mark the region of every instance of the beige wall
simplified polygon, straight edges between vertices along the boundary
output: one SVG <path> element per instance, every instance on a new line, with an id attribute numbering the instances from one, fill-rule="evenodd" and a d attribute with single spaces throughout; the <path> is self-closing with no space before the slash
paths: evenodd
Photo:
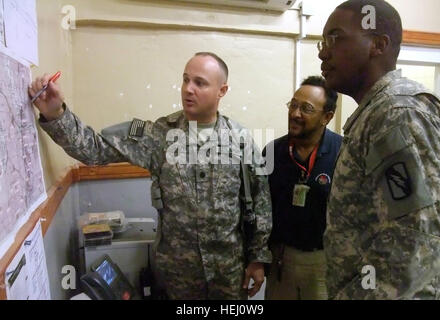
<path id="1" fill-rule="evenodd" d="M 438 16 L 440 9 L 440 0 L 421 0 L 417 1 L 403 0 L 388 0 L 389 3 L 394 6 L 401 16 L 403 28 L 406 30 L 421 31 L 439 33 L 440 31 L 440 20 Z"/>
<path id="2" fill-rule="evenodd" d="M 64 71 L 61 82 L 66 93 L 66 102 L 84 121 L 97 129 L 136 117 L 153 120 L 181 108 L 180 95 L 181 75 L 186 61 L 197 51 L 214 51 L 226 60 L 231 70 L 230 82 L 231 90 L 221 102 L 220 110 L 250 128 L 274 128 L 276 138 L 287 132 L 287 111 L 284 105 L 293 93 L 295 48 L 294 38 L 299 32 L 298 11 L 292 10 L 281 13 L 195 4 L 183 4 L 175 1 L 121 0 L 37 0 L 38 5 L 40 36 L 40 66 L 39 70 L 50 72 L 60 69 Z M 417 6 L 405 0 L 389 0 L 401 13 L 405 29 L 433 32 L 440 32 L 440 21 L 437 17 L 440 0 L 422 0 L 417 2 Z M 50 185 L 55 177 L 72 161 L 43 134 L 41 140 L 46 183 Z M 321 34 L 323 26 L 329 14 L 342 0 L 314 0 L 319 2 L 317 15 L 311 17 L 307 23 L 307 33 L 315 37 Z M 320 66 L 315 41 L 306 40 L 301 50 L 301 79 L 310 74 L 320 74 Z M 61 4 L 72 4 L 77 10 L 77 30 L 63 31 L 58 25 L 62 19 Z M 338 125 L 333 120 L 329 127 L 338 131 L 356 106 L 351 98 L 343 97 L 343 105 Z M 423 11 L 423 21 L 419 16 Z"/>
<path id="3" fill-rule="evenodd" d="M 63 71 L 61 77 L 58 81 L 62 86 L 67 100 L 73 101 L 73 81 L 71 39 L 71 33 L 60 28 L 60 16 L 63 1 L 59 0 L 37 0 L 38 27 L 39 37 L 38 41 L 39 45 L 39 67 L 31 67 L 33 79 L 43 73 L 54 73 L 59 70 Z M 46 133 L 39 128 L 39 142 L 46 187 L 49 188 L 60 176 L 67 166 L 71 165 L 73 161 L 70 157 L 66 155 L 62 149 L 53 143 Z"/>
<path id="4" fill-rule="evenodd" d="M 303 40 L 301 46 L 301 50 L 300 55 L 301 53 L 300 72 L 300 81 L 304 80 L 307 77 L 311 75 L 321 75 L 321 68 L 320 70 L 321 61 L 318 57 L 317 42 L 309 40 Z M 334 117 L 328 125 L 327 127 L 331 130 L 338 132 L 340 132 L 339 128 L 336 126 L 337 120 L 338 115 L 339 116 L 340 110 L 337 109 Z M 341 97 L 338 98 L 341 99 Z"/>
<path id="5" fill-rule="evenodd" d="M 234 34 L 233 36 L 217 32 L 181 32 L 161 30 L 132 30 L 109 28 L 82 28 L 74 33 L 74 47 L 75 91 L 74 96 L 76 112 L 82 119 L 97 130 L 117 122 L 130 120 L 134 117 L 152 120 L 181 109 L 180 87 L 184 67 L 188 59 L 199 51 L 212 51 L 218 54 L 227 62 L 230 70 L 229 82 L 230 90 L 220 103 L 220 111 L 250 128 L 274 128 L 278 137 L 287 130 L 287 109 L 284 104 L 289 100 L 292 91 L 293 43 L 288 39 L 274 37 Z M 281 60 L 284 63 L 273 63 Z"/>
<path id="6" fill-rule="evenodd" d="M 233 118 L 250 128 L 273 129 L 275 138 L 287 132 L 287 110 L 284 105 L 292 96 L 294 85 L 294 38 L 299 31 L 298 12 L 293 10 L 284 13 L 264 12 L 258 10 L 210 6 L 166 1 L 135 1 L 97 0 L 92 2 L 81 0 L 74 3 L 77 9 L 78 29 L 73 32 L 73 40 L 75 80 L 75 90 L 74 94 L 77 114 L 87 123 L 98 129 L 119 121 L 130 120 L 134 117 L 151 120 L 180 109 L 180 95 L 181 75 L 186 61 L 197 51 L 214 51 L 226 60 L 231 70 L 229 82 L 231 89 L 220 105 L 220 111 Z M 320 65 L 315 42 L 309 41 L 302 49 L 304 72 L 301 79 L 312 73 L 320 75 Z M 325 19 L 314 17 L 308 21 L 309 33 L 320 34 L 325 20 L 338 1 L 327 1 L 320 9 L 326 13 Z M 136 28 L 119 28 L 125 24 L 139 22 Z M 334 120 L 328 127 L 335 129 Z M 190 25 L 195 31 L 188 30 Z"/>

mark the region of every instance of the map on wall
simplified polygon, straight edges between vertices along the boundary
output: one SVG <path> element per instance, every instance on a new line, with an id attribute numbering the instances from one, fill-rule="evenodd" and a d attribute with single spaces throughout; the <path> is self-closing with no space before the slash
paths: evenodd
<path id="1" fill-rule="evenodd" d="M 0 0 L 0 45 L 4 46 L 6 45 L 5 38 L 4 18 L 4 11 L 3 0 Z"/>
<path id="2" fill-rule="evenodd" d="M 28 219 L 32 212 L 47 198 L 44 184 L 41 160 L 39 152 L 38 137 L 33 109 L 28 94 L 28 87 L 30 83 L 30 69 L 8 56 L 0 52 L 0 259 L 12 243 L 18 230 Z"/>

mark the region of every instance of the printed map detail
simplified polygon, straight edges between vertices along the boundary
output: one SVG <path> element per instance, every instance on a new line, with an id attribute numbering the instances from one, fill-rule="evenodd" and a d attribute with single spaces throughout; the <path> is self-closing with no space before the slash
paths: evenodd
<path id="1" fill-rule="evenodd" d="M 46 194 L 38 145 L 38 138 L 33 110 L 28 96 L 27 89 L 30 83 L 30 69 L 11 58 L 0 52 L 0 248 L 4 245 L 6 240 L 13 241 L 17 231 L 30 215 L 46 198 Z M 0 250 L 0 258 L 5 253 Z M 7 239 L 12 234 L 12 239 Z"/>
<path id="2" fill-rule="evenodd" d="M 4 11 L 3 0 L 0 0 L 0 45 L 5 46 L 6 46 L 5 37 L 4 20 Z"/>

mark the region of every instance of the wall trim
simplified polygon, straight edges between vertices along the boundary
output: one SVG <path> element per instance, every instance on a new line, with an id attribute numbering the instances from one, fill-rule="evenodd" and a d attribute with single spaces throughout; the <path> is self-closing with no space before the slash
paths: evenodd
<path id="1" fill-rule="evenodd" d="M 151 176 L 148 170 L 126 163 L 116 163 L 103 166 L 86 166 L 81 164 L 68 167 L 62 175 L 60 179 L 56 181 L 47 193 L 47 198 L 32 214 L 26 223 L 20 228 L 12 245 L 0 260 L 0 300 L 7 300 L 4 274 L 7 268 L 17 253 L 25 239 L 31 232 L 39 220 L 41 221 L 43 237 L 44 237 L 54 218 L 57 210 L 70 187 L 77 182 L 90 180 L 107 179 L 147 178 Z"/>
<path id="2" fill-rule="evenodd" d="M 140 167 L 132 165 L 128 163 L 116 163 L 103 166 L 89 166 L 81 165 L 77 167 L 74 171 L 75 177 L 75 182 L 79 181 L 92 180 L 114 179 L 137 178 L 146 177 L 150 177 L 151 175 L 149 171 Z"/>
<path id="3" fill-rule="evenodd" d="M 143 29 L 173 30 L 186 31 L 206 31 L 213 32 L 211 31 L 256 35 L 262 35 L 284 37 L 293 39 L 297 38 L 298 34 L 293 32 L 289 32 L 266 30 L 261 30 L 246 28 L 227 27 L 218 25 L 205 25 L 201 24 L 197 25 L 193 24 L 173 23 L 164 22 L 142 21 L 116 20 L 92 19 L 80 19 L 76 21 L 76 27 L 93 27 L 116 28 Z"/>
<path id="4" fill-rule="evenodd" d="M 436 33 L 424 32 L 416 31 L 404 30 L 403 33 L 403 44 L 433 46 L 440 47 L 440 33 Z"/>
<path id="5" fill-rule="evenodd" d="M 299 36 L 297 32 L 288 32 L 269 30 L 260 30 L 249 28 L 238 28 L 213 25 L 203 25 L 163 22 L 152 21 L 126 20 L 85 19 L 80 19 L 76 21 L 76 27 L 104 27 L 123 28 L 146 29 L 178 30 L 193 31 L 211 31 L 257 35 L 275 36 L 295 39 Z M 402 44 L 407 45 L 431 46 L 440 47 L 440 33 L 407 30 L 403 30 L 403 39 Z M 322 40 L 322 36 L 318 35 L 308 34 L 305 39 L 308 40 Z"/>

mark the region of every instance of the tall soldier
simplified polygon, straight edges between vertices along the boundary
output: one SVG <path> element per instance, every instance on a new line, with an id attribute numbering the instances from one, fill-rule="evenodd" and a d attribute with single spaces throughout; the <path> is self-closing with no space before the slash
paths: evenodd
<path id="1" fill-rule="evenodd" d="M 87 164 L 102 164 L 127 161 L 150 170 L 153 182 L 152 193 L 152 204 L 158 209 L 159 226 L 154 260 L 160 279 L 164 282 L 167 293 L 172 299 L 243 299 L 256 294 L 264 280 L 263 263 L 271 263 L 271 254 L 267 247 L 267 241 L 271 228 L 271 206 L 267 176 L 257 174 L 262 164 L 256 153 L 253 162 L 248 165 L 253 202 L 253 208 L 256 218 L 254 232 L 251 242 L 247 246 L 247 257 L 244 253 L 239 194 L 241 184 L 240 173 L 240 164 L 210 162 L 186 161 L 194 150 L 198 152 L 212 139 L 215 144 L 222 131 L 242 128 L 217 112 L 220 99 L 227 93 L 228 68 L 222 59 L 212 53 L 197 53 L 187 64 L 183 73 L 182 96 L 183 111 L 163 117 L 154 122 L 135 120 L 104 129 L 100 135 L 84 124 L 65 106 L 59 86 L 50 81 L 48 90 L 34 102 L 41 114 L 39 122 L 42 128 L 71 156 Z M 167 134 L 183 132 L 185 137 L 179 146 L 185 150 L 176 163 L 169 157 L 175 152 L 167 152 L 174 142 L 167 139 Z M 48 76 L 35 79 L 28 93 L 32 96 L 48 82 Z M 198 138 L 196 142 L 186 139 L 192 129 Z M 254 279 L 254 286 L 247 291 L 250 278 Z M 197 121 L 198 131 L 191 125 L 189 121 Z"/>
<path id="2" fill-rule="evenodd" d="M 400 70 L 395 70 L 402 39 L 402 28 L 400 16 L 394 8 L 384 0 L 349 0 L 337 7 L 328 19 L 323 31 L 323 41 L 318 45 L 322 71 L 328 87 L 353 97 L 359 105 L 344 126 L 344 138 L 336 165 L 329 199 L 327 225 L 324 242 L 328 266 L 327 281 L 330 299 L 435 299 L 439 297 L 440 281 L 440 100 L 420 84 L 402 77 Z"/>

